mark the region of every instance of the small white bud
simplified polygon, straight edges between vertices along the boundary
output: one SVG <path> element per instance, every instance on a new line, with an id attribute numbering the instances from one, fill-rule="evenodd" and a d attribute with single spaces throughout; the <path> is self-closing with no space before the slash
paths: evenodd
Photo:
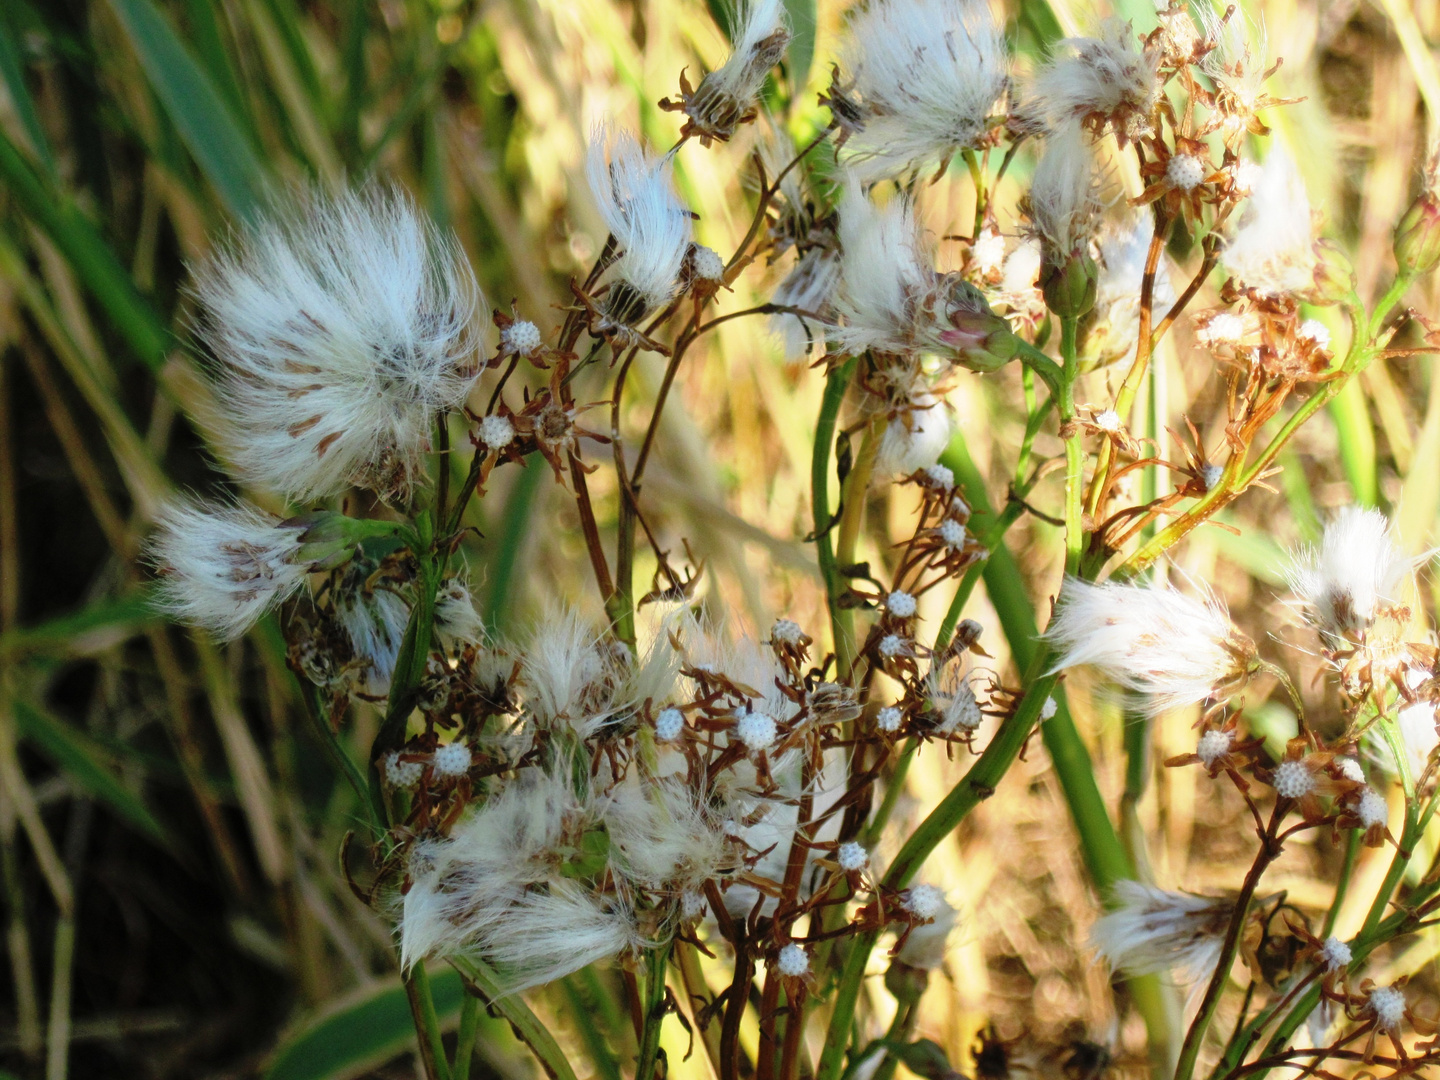
<path id="1" fill-rule="evenodd" d="M 879 710 L 876 716 L 877 728 L 881 731 L 889 733 L 897 731 L 900 727 L 903 719 L 903 711 L 897 706 L 888 706 Z"/>
<path id="2" fill-rule="evenodd" d="M 802 977 L 810 971 L 810 962 L 808 954 L 803 947 L 792 942 L 783 947 L 779 952 L 776 963 L 777 969 L 782 976 L 793 978 Z"/>
<path id="3" fill-rule="evenodd" d="M 1334 972 L 1349 965 L 1352 959 L 1352 951 L 1349 945 L 1336 937 L 1331 936 L 1324 943 L 1320 951 L 1320 957 L 1328 972 Z"/>
<path id="4" fill-rule="evenodd" d="M 1314 778 L 1309 768 L 1302 761 L 1282 761 L 1275 769 L 1271 785 L 1279 796 L 1291 799 L 1298 799 L 1310 793 L 1314 787 Z"/>
<path id="5" fill-rule="evenodd" d="M 898 618 L 908 618 L 914 615 L 917 609 L 917 603 L 915 597 L 908 593 L 900 590 L 894 590 L 887 597 L 885 603 L 888 612 Z"/>
<path id="6" fill-rule="evenodd" d="M 1211 729 L 1204 732 L 1199 739 L 1196 752 L 1201 762 L 1205 767 L 1210 768 L 1221 758 L 1230 751 L 1233 743 L 1233 734 L 1230 730 L 1218 729 Z"/>
<path id="7" fill-rule="evenodd" d="M 954 549 L 959 549 L 963 547 L 966 536 L 965 526 L 955 520 L 947 518 L 940 525 L 937 530 L 940 537 L 947 546 Z"/>
<path id="8" fill-rule="evenodd" d="M 943 910 L 946 905 L 944 892 L 937 886 L 926 884 L 920 884 L 911 887 L 905 891 L 902 903 L 902 908 L 917 919 L 926 920 L 933 918 Z"/>
<path id="9" fill-rule="evenodd" d="M 507 355 L 518 355 L 527 356 L 539 349 L 542 343 L 542 336 L 537 326 L 532 322 L 524 320 L 517 320 L 500 332 L 501 352 Z"/>
<path id="10" fill-rule="evenodd" d="M 486 447 L 492 450 L 499 450 L 509 445 L 515 438 L 515 430 L 512 422 L 508 417 L 497 414 L 486 415 L 481 421 L 479 428 L 479 438 Z"/>
<path id="11" fill-rule="evenodd" d="M 837 852 L 837 861 L 842 870 L 849 872 L 857 872 L 862 870 L 868 865 L 869 855 L 863 845 L 854 841 L 849 841 L 839 845 Z"/>
<path id="12" fill-rule="evenodd" d="M 762 712 L 748 712 L 737 717 L 735 730 L 737 738 L 752 751 L 766 750 L 774 744 L 778 736 L 778 729 L 774 719 Z"/>
<path id="13" fill-rule="evenodd" d="M 1392 1031 L 1397 1030 L 1403 1021 L 1406 1004 L 1403 992 L 1394 986 L 1384 987 L 1376 987 L 1370 990 L 1367 1004 L 1376 1019 L 1377 1025 L 1381 1030 Z"/>
<path id="14" fill-rule="evenodd" d="M 1122 419 L 1116 411 L 1108 409 L 1095 415 L 1093 422 L 1099 429 L 1107 433 L 1114 434 L 1119 433 L 1123 427 Z"/>
<path id="15" fill-rule="evenodd" d="M 1199 471 L 1201 481 L 1207 492 L 1213 489 L 1223 476 L 1224 468 L 1221 464 L 1209 463 L 1202 466 Z"/>
<path id="16" fill-rule="evenodd" d="M 795 622 L 789 619 L 777 619 L 772 628 L 771 635 L 772 641 L 781 644 L 794 646 L 799 645 L 804 635 L 802 628 Z"/>
<path id="17" fill-rule="evenodd" d="M 659 740 L 668 742 L 681 738 L 685 725 L 683 714 L 678 708 L 670 707 L 660 711 L 655 720 L 655 734 Z"/>
<path id="18" fill-rule="evenodd" d="M 1177 153 L 1170 158 L 1166 168 L 1166 178 L 1172 186 L 1183 191 L 1191 191 L 1203 182 L 1207 174 L 1205 163 L 1199 158 L 1191 154 Z"/>
<path id="19" fill-rule="evenodd" d="M 462 743 L 456 742 L 439 747 L 434 753 L 432 759 L 432 767 L 436 777 L 460 777 L 467 773 L 472 763 L 472 753 L 469 747 Z"/>
<path id="20" fill-rule="evenodd" d="M 1040 709 L 1040 722 L 1051 720 L 1058 712 L 1058 705 L 1053 697 L 1048 697 Z"/>
<path id="21" fill-rule="evenodd" d="M 725 274 L 725 264 L 720 255 L 712 249 L 704 245 L 694 244 L 691 249 L 692 270 L 696 279 L 711 283 L 718 283 L 723 281 Z"/>
<path id="22" fill-rule="evenodd" d="M 385 776 L 388 783 L 397 788 L 410 788 L 419 782 L 423 773 L 423 766 L 420 762 L 405 761 L 401 759 L 400 751 L 393 751 L 385 758 Z"/>
<path id="23" fill-rule="evenodd" d="M 1311 341 L 1318 349 L 1328 349 L 1331 341 L 1330 331 L 1323 323 L 1314 319 L 1307 319 L 1297 329 L 1296 335 L 1298 339 Z"/>
<path id="24" fill-rule="evenodd" d="M 1345 779 L 1358 783 L 1365 783 L 1366 779 L 1362 768 L 1358 760 L 1352 757 L 1337 757 L 1334 762 Z"/>
<path id="25" fill-rule="evenodd" d="M 942 464 L 937 463 L 928 467 L 925 471 L 926 480 L 935 486 L 947 489 L 953 487 L 955 482 L 953 470 Z"/>
<path id="26" fill-rule="evenodd" d="M 878 651 L 882 657 L 891 658 L 908 655 L 908 646 L 906 640 L 899 635 L 890 634 L 884 636 L 878 644 Z"/>
<path id="27" fill-rule="evenodd" d="M 1372 788 L 1366 787 L 1362 792 L 1356 807 L 1356 815 L 1360 822 L 1362 828 L 1367 830 L 1377 825 L 1384 826 L 1388 821 L 1388 806 L 1384 798 Z"/>

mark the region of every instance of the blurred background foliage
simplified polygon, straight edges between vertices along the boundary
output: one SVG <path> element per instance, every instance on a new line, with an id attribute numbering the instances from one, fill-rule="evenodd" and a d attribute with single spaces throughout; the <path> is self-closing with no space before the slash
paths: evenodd
<path id="1" fill-rule="evenodd" d="M 0 989 L 0 1074 L 31 1077 L 411 1076 L 413 1036 L 387 930 L 351 892 L 336 854 L 357 810 L 308 730 L 275 624 L 226 649 L 152 618 L 137 552 L 153 510 L 170 489 L 223 486 L 206 441 L 204 362 L 189 349 L 186 266 L 278 190 L 381 176 L 404 185 L 464 242 L 491 303 L 552 328 L 575 275 L 605 240 L 580 172 L 589 129 L 607 117 L 669 147 L 679 125 L 656 101 L 724 56 L 725 9 L 684 0 L 6 0 L 0 3 L 0 881 L 7 963 Z M 753 627 L 782 612 L 812 628 L 826 625 L 806 527 L 810 441 L 823 380 L 805 367 L 787 367 L 759 322 L 728 322 L 682 370 L 647 487 L 668 547 L 687 539 L 706 567 L 705 604 Z M 980 1028 L 1138 1048 L 1144 1032 L 1119 1028 L 1104 976 L 1079 945 L 1096 909 L 1054 779 L 1039 748 L 933 860 L 930 875 L 966 907 L 968 927 L 924 1002 L 921 1030 L 963 1063 Z M 1437 0 L 1258 0 L 1246 8 L 1285 63 L 1276 92 L 1307 99 L 1274 115 L 1335 235 L 1353 252 L 1365 295 L 1384 282 L 1391 226 L 1411 197 L 1440 101 Z M 1253 491 L 1223 528 L 1199 534 L 1178 559 L 1186 573 L 1218 583 L 1250 626 L 1281 626 L 1274 594 L 1279 547 L 1313 535 L 1327 507 L 1355 500 L 1395 509 L 1411 548 L 1433 544 L 1440 501 L 1440 384 L 1423 360 L 1380 361 L 1295 442 L 1273 492 Z M 572 510 L 542 468 L 502 470 L 473 512 L 465 549 L 491 629 L 504 634 L 558 601 L 594 604 Z M 1166 864 L 1155 871 L 1175 885 L 1207 885 L 1240 858 L 1239 804 L 1196 784 L 1194 771 L 1157 772 L 1133 820 Z M 585 1076 L 616 1080 L 635 1049 L 612 970 L 588 970 L 536 995 L 535 1004 Z M 826 121 L 815 96 L 828 80 L 847 5 L 789 0 L 796 37 L 768 99 L 797 141 Z M 745 183 L 754 130 L 731 145 L 681 155 L 676 176 L 705 244 L 732 251 L 754 205 Z M 1018 374 L 965 381 L 952 397 L 968 454 L 998 503 L 1021 438 Z M 1222 384 L 1181 333 L 1156 371 L 1155 398 L 1188 415 L 1213 447 L 1225 422 Z M 1057 38 L 1092 26 L 1099 13 L 1087 0 L 1012 0 L 1002 5 L 1021 69 Z M 1053 527 L 1029 517 L 1011 533 L 1020 584 L 1041 601 L 1057 582 Z M 1099 704 L 1081 714 L 1104 794 L 1116 806 L 1125 782 L 1119 717 Z M 902 829 L 955 782 L 964 764 L 927 755 L 911 770 L 895 816 Z M 484 1018 L 477 1074 L 520 1080 L 538 1073 L 502 1020 Z M 877 493 L 868 552 L 878 560 L 909 524 L 906 494 Z M 1334 853 L 1304 846 L 1279 871 L 1299 903 L 1316 892 Z M 966 219 L 964 187 L 928 190 L 926 216 L 939 236 Z M 666 1042 L 675 1076 L 704 1078 L 709 1068 L 672 1024 Z M 1189 716 L 1174 716 L 1157 728 L 1157 759 L 1190 749 Z M 759 302 L 782 268 L 753 267 L 726 306 Z M 661 370 L 653 355 L 632 375 L 640 427 Z M 971 603 L 1001 672 L 1009 661 L 984 595 Z M 453 1026 L 460 982 L 452 971 L 435 975 L 437 1006 Z M 1427 971 L 1440 940 L 1429 936 L 1388 974 Z M 360 712 L 345 734 L 360 761 L 377 718 Z M 616 494 L 599 473 L 594 490 L 606 524 L 613 524 Z M 1145 0 L 1116 0 L 1141 30 L 1154 22 Z"/>

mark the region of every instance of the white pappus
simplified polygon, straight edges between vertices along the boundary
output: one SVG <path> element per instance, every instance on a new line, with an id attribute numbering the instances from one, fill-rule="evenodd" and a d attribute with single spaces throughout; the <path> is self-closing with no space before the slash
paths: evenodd
<path id="1" fill-rule="evenodd" d="M 1340 510 L 1326 526 L 1319 545 L 1296 553 L 1286 577 L 1308 620 L 1326 634 L 1341 636 L 1362 632 L 1372 624 L 1382 603 L 1398 600 L 1398 592 L 1411 566 L 1396 545 L 1390 523 L 1381 511 L 1351 505 Z"/>
<path id="2" fill-rule="evenodd" d="M 217 439 L 225 456 L 246 480 L 299 501 L 329 497 L 357 484 L 391 498 L 402 496 L 414 483 L 437 413 L 461 407 L 478 373 L 473 313 L 481 298 L 471 270 L 455 238 L 439 232 L 399 190 L 373 187 L 333 197 L 311 192 L 292 208 L 251 225 L 197 270 L 194 291 L 203 312 L 198 332 L 219 363 Z"/>
<path id="3" fill-rule="evenodd" d="M 1233 902 L 1159 888 L 1130 880 L 1116 882 L 1113 892 L 1116 905 L 1092 926 L 1090 944 L 1115 968 L 1136 975 L 1171 970 L 1180 982 L 1199 986 L 1209 979 L 1220 959 L 1224 936 L 1234 908 Z"/>

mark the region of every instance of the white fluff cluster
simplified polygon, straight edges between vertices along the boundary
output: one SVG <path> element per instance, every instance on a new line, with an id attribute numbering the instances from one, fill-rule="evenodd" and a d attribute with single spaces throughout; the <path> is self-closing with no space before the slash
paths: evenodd
<path id="1" fill-rule="evenodd" d="M 1137 976 L 1170 969 L 1181 983 L 1201 984 L 1209 978 L 1221 956 L 1223 937 L 1233 906 L 1227 902 L 1164 889 L 1124 879 L 1114 886 L 1115 907 L 1093 925 L 1090 937 L 1092 946 L 1115 968 Z"/>
<path id="2" fill-rule="evenodd" d="M 619 254 L 613 270 L 617 278 L 605 303 L 616 319 L 632 322 L 646 311 L 662 306 L 674 296 L 691 233 L 691 217 L 673 192 L 670 158 L 651 159 L 633 136 L 626 132 L 612 133 L 602 128 L 592 136 L 586 164 L 588 182 L 602 216 L 614 237 Z M 637 314 L 625 309 L 628 300 L 617 298 L 618 292 L 640 298 L 644 309 Z"/>
<path id="3" fill-rule="evenodd" d="M 1351 506 L 1342 509 L 1326 526 L 1319 545 L 1297 553 L 1287 574 L 1289 586 L 1301 603 L 1307 617 L 1322 632 L 1340 637 L 1364 632 L 1373 622 L 1381 603 L 1398 600 L 1398 592 L 1411 566 L 1396 546 L 1389 521 L 1377 510 Z"/>
<path id="4" fill-rule="evenodd" d="M 1231 750 L 1233 743 L 1233 733 L 1225 729 L 1207 729 L 1198 740 L 1196 754 L 1205 767 L 1210 768 Z"/>
<path id="5" fill-rule="evenodd" d="M 841 248 L 844 256 L 841 283 L 834 305 L 845 324 L 832 332 L 849 352 L 858 354 L 868 350 L 903 354 L 912 348 L 916 298 L 930 290 L 934 277 L 932 261 L 924 248 L 921 230 L 908 197 L 896 195 L 883 208 L 868 199 L 857 182 L 847 184 L 839 204 Z"/>
<path id="6" fill-rule="evenodd" d="M 1394 986 L 1377 986 L 1369 990 L 1366 1006 L 1375 1018 L 1377 1027 L 1388 1032 L 1396 1031 L 1403 1023 L 1406 1006 L 1405 996 L 1402 990 Z"/>
<path id="7" fill-rule="evenodd" d="M 812 313 L 817 319 L 809 319 L 790 313 L 771 315 L 769 324 L 771 331 L 781 337 L 786 361 L 793 363 L 805 358 L 808 349 L 823 353 L 828 326 L 820 321 L 826 318 L 842 276 L 842 262 L 840 254 L 831 247 L 815 247 L 804 253 L 777 287 L 772 297 L 774 304 Z"/>
<path id="8" fill-rule="evenodd" d="M 1090 333 L 1097 341 L 1098 360 L 1108 363 L 1132 353 L 1138 337 L 1141 290 L 1147 256 L 1153 233 L 1153 217 L 1149 212 L 1133 214 L 1124 224 L 1103 229 L 1098 238 L 1097 285 L 1094 309 L 1094 327 L 1103 328 L 1103 337 Z M 1168 271 L 1168 261 L 1162 253 L 1154 278 L 1152 308 L 1157 322 L 1177 299 Z"/>
<path id="9" fill-rule="evenodd" d="M 925 908 L 929 913 L 926 917 L 929 921 L 913 926 L 896 956 L 898 961 L 911 967 L 927 970 L 938 968 L 944 962 L 949 938 L 957 922 L 958 913 L 939 890 L 932 886 L 922 885 L 910 890 L 912 897 L 916 889 L 933 890 L 927 898 Z"/>
<path id="10" fill-rule="evenodd" d="M 485 635 L 484 624 L 474 605 L 473 597 L 464 579 L 460 577 L 452 577 L 443 583 L 437 594 L 434 618 L 434 629 L 439 641 L 443 643 L 469 643 L 481 641 Z"/>
<path id="11" fill-rule="evenodd" d="M 1271 785 L 1281 798 L 1300 799 L 1315 789 L 1315 776 L 1303 761 L 1287 760 L 1279 763 L 1275 768 Z"/>
<path id="12" fill-rule="evenodd" d="M 1148 117 L 1159 96 L 1157 74 L 1160 55 L 1143 51 L 1131 24 L 1115 17 L 1103 22 L 1096 38 L 1068 38 L 1057 44 L 1057 54 L 1032 78 L 1024 111 L 1052 132 L 1073 125 L 1088 117 Z M 1133 136 L 1143 132 L 1122 127 L 1120 134 Z"/>
<path id="13" fill-rule="evenodd" d="M 1145 710 L 1152 715 L 1189 704 L 1203 702 L 1246 673 L 1242 656 L 1254 646 L 1233 627 L 1223 602 L 1211 592 L 1198 600 L 1165 586 L 1144 586 L 1113 583 L 1093 584 L 1074 578 L 1066 580 L 1046 637 L 1060 654 L 1052 671 L 1087 665 L 1096 667 L 1120 685 L 1146 695 Z"/>
<path id="14" fill-rule="evenodd" d="M 737 11 L 737 30 L 733 35 L 733 51 L 721 67 L 706 75 L 695 92 L 691 112 L 702 118 L 710 114 L 722 120 L 721 130 L 715 133 L 728 136 L 739 114 L 754 103 L 770 70 L 782 57 L 789 38 L 786 10 L 783 0 L 742 0 Z"/>
<path id="15" fill-rule="evenodd" d="M 1041 241 L 1044 258 L 1058 264 L 1083 251 L 1097 231 L 1102 207 L 1094 150 L 1085 131 L 1078 124 L 1070 124 L 1056 130 L 1047 140 L 1045 151 L 1036 167 L 1028 197 L 1027 206 L 1034 230 Z"/>
<path id="16" fill-rule="evenodd" d="M 869 862 L 869 853 L 862 844 L 854 841 L 848 841 L 839 845 L 837 849 L 837 861 L 841 869 L 847 872 L 857 872 L 865 869 Z"/>
<path id="17" fill-rule="evenodd" d="M 885 477 L 906 476 L 935 464 L 948 447 L 952 433 L 951 413 L 948 406 L 930 393 L 916 394 L 907 408 L 887 421 L 876 456 L 874 468 L 876 475 Z"/>
<path id="18" fill-rule="evenodd" d="M 410 614 L 410 605 L 403 596 L 383 586 L 367 587 L 368 563 L 357 559 L 346 571 L 332 598 L 336 619 L 347 635 L 355 659 L 362 667 L 358 686 L 361 692 L 376 696 L 387 694 Z"/>
<path id="19" fill-rule="evenodd" d="M 1247 170 L 1250 193 L 1234 234 L 1221 256 L 1226 270 L 1245 285 L 1268 295 L 1303 294 L 1312 288 L 1315 259 L 1312 212 L 1305 186 L 1296 165 L 1281 143 L 1273 144 L 1262 168 Z"/>
<path id="20" fill-rule="evenodd" d="M 375 188 L 334 197 L 311 194 L 291 213 L 262 219 L 198 270 L 194 290 L 204 314 L 199 331 L 219 363 L 217 436 L 226 456 L 247 481 L 297 500 L 325 499 L 357 484 L 390 496 L 404 493 L 414 481 L 436 414 L 461 407 L 478 372 L 472 356 L 477 340 L 471 321 L 480 293 L 456 240 L 442 234 L 398 191 Z"/>
<path id="21" fill-rule="evenodd" d="M 802 977 L 810 971 L 810 957 L 802 945 L 791 943 L 786 945 L 779 951 L 776 962 L 776 970 L 783 976 L 790 978 Z"/>
<path id="22" fill-rule="evenodd" d="M 1338 938 L 1331 936 L 1323 944 L 1320 951 L 1320 957 L 1327 972 L 1334 972 L 1349 965 L 1352 959 L 1352 951 L 1349 945 Z"/>
<path id="23" fill-rule="evenodd" d="M 157 516 L 157 530 L 148 545 L 148 556 L 160 573 L 157 604 L 175 619 L 204 628 L 222 639 L 232 639 L 244 633 L 264 615 L 304 587 L 309 569 L 298 560 L 302 529 L 283 526 L 280 521 L 249 505 L 206 504 L 182 497 L 163 505 Z"/>
<path id="24" fill-rule="evenodd" d="M 1007 56 L 1002 33 L 983 0 L 880 0 L 861 11 L 850 26 L 852 47 L 845 60 L 861 104 L 861 129 L 847 142 L 847 162 L 864 183 L 895 177 L 911 171 L 945 164 L 960 149 L 977 145 L 986 132 L 988 116 L 1007 88 Z"/>

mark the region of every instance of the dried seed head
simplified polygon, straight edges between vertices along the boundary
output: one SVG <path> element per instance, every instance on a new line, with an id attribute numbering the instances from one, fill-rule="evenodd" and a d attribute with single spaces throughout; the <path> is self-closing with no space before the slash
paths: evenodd
<path id="1" fill-rule="evenodd" d="M 1376 986 L 1369 991 L 1366 1006 L 1374 1017 L 1377 1025 L 1380 1029 L 1389 1032 L 1397 1031 L 1403 1022 L 1406 1008 L 1405 996 L 1402 990 L 1394 986 Z"/>
<path id="2" fill-rule="evenodd" d="M 514 440 L 516 432 L 512 421 L 507 416 L 500 414 L 489 414 L 481 420 L 477 433 L 480 440 L 489 450 L 498 451 L 510 445 Z"/>
<path id="3" fill-rule="evenodd" d="M 663 709 L 656 717 L 655 724 L 656 737 L 662 741 L 673 741 L 680 738 L 684 730 L 685 724 L 683 715 L 679 709 L 671 707 Z"/>
<path id="4" fill-rule="evenodd" d="M 1233 744 L 1233 731 L 1221 728 L 1219 729 L 1206 729 L 1198 741 L 1196 753 L 1205 768 L 1211 768 L 1222 758 L 1230 752 Z"/>
<path id="5" fill-rule="evenodd" d="M 402 760 L 399 751 L 393 751 L 385 758 L 385 777 L 387 782 L 395 787 L 404 789 L 415 786 L 423 776 L 424 767 L 422 763 Z"/>
<path id="6" fill-rule="evenodd" d="M 1306 762 L 1295 760 L 1287 760 L 1281 762 L 1275 767 L 1271 785 L 1280 797 L 1290 799 L 1300 799 L 1315 789 L 1315 777 Z"/>
<path id="7" fill-rule="evenodd" d="M 774 719 L 763 712 L 749 711 L 737 716 L 735 727 L 736 737 L 751 751 L 757 752 L 766 750 L 773 746 L 778 737 L 778 728 Z"/>
<path id="8" fill-rule="evenodd" d="M 1352 959 L 1352 951 L 1349 945 L 1343 941 L 1332 936 L 1325 941 L 1320 950 L 1320 957 L 1327 972 L 1335 972 L 1349 965 Z"/>
<path id="9" fill-rule="evenodd" d="M 473 761 L 471 749 L 463 743 L 456 742 L 440 746 L 434 753 L 432 759 L 432 768 L 435 775 L 442 778 L 455 778 L 465 775 L 469 770 Z"/>
<path id="10" fill-rule="evenodd" d="M 854 841 L 848 841 L 839 845 L 836 858 L 841 869 L 847 872 L 858 872 L 865 869 L 869 861 L 869 854 L 863 845 Z"/>
<path id="11" fill-rule="evenodd" d="M 810 969 L 810 960 L 807 952 L 800 944 L 790 943 L 785 946 L 779 951 L 776 962 L 776 969 L 783 976 L 790 978 L 798 978 L 807 974 Z"/>
<path id="12" fill-rule="evenodd" d="M 878 729 L 883 732 L 892 733 L 899 730 L 904 716 L 903 710 L 895 706 L 886 706 L 878 711 L 876 717 L 876 724 Z"/>

